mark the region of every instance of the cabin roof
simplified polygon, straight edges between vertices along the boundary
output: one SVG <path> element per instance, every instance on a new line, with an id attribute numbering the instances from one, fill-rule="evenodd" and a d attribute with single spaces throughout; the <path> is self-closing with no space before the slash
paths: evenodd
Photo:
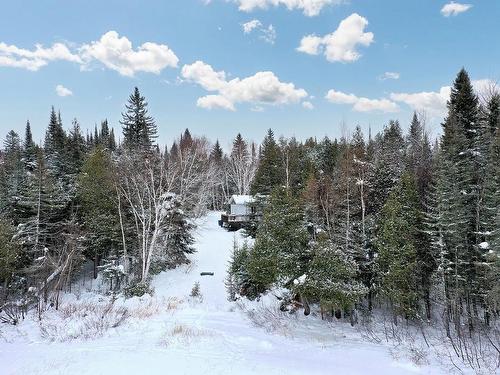
<path id="1" fill-rule="evenodd" d="M 255 200 L 253 196 L 249 195 L 233 195 L 230 200 L 231 205 L 232 204 L 243 205 L 253 203 Z"/>

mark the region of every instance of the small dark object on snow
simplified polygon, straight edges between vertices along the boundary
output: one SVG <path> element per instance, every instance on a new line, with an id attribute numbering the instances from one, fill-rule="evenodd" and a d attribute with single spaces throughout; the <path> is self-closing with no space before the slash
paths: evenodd
<path id="1" fill-rule="evenodd" d="M 214 272 L 201 272 L 200 275 L 203 276 L 214 276 Z"/>

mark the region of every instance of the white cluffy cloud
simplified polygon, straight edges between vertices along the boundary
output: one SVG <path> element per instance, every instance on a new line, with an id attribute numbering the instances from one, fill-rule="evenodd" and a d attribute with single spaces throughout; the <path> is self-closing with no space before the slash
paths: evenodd
<path id="1" fill-rule="evenodd" d="M 261 27 L 262 27 L 262 23 L 259 20 L 255 19 L 253 20 L 252 20 L 242 24 L 242 28 L 245 34 L 249 34 L 250 33 L 255 29 Z"/>
<path id="2" fill-rule="evenodd" d="M 379 99 L 371 99 L 363 97 L 359 97 L 353 94 L 348 94 L 330 89 L 325 97 L 330 103 L 341 104 L 348 104 L 352 105 L 352 109 L 357 112 L 378 112 L 389 113 L 398 112 L 399 108 L 397 104 L 390 100 L 385 98 Z"/>
<path id="3" fill-rule="evenodd" d="M 314 109 L 314 105 L 309 101 L 306 101 L 302 102 L 302 105 L 305 109 L 312 110 Z"/>
<path id="4" fill-rule="evenodd" d="M 32 71 L 37 71 L 42 67 L 53 61 L 66 61 L 80 63 L 82 62 L 80 57 L 76 54 L 72 53 L 67 46 L 61 43 L 56 43 L 47 48 L 40 44 L 35 45 L 35 49 L 31 50 L 20 48 L 14 45 L 7 45 L 6 43 L 0 42 L 0 66 L 20 68 L 26 69 Z"/>
<path id="5" fill-rule="evenodd" d="M 86 67 L 95 59 L 100 62 L 110 69 L 114 70 L 125 76 L 134 76 L 136 72 L 145 72 L 159 74 L 165 67 L 177 67 L 179 60 L 173 51 L 166 45 L 147 42 L 139 46 L 137 50 L 133 50 L 132 43 L 125 37 L 120 37 L 116 31 L 109 31 L 102 36 L 99 41 L 94 41 L 89 44 L 83 45 L 79 50 Z"/>
<path id="6" fill-rule="evenodd" d="M 422 110 L 434 117 L 441 117 L 445 115 L 447 108 L 447 102 L 449 101 L 451 92 L 451 86 L 443 86 L 437 91 L 409 93 L 391 93 L 390 98 L 394 101 L 404 103 L 413 109 L 418 111 Z M 495 86 L 494 82 L 488 79 L 472 80 L 472 84 L 476 93 L 480 95 L 488 92 L 491 88 Z"/>
<path id="7" fill-rule="evenodd" d="M 73 94 L 73 92 L 67 88 L 60 84 L 58 85 L 57 85 L 55 89 L 58 96 L 63 97 L 72 96 Z"/>
<path id="8" fill-rule="evenodd" d="M 16 46 L 0 43 L 0 66 L 23 68 L 32 71 L 36 71 L 50 62 L 60 60 L 79 64 L 82 69 L 90 69 L 92 63 L 96 61 L 101 63 L 106 67 L 116 71 L 125 76 L 133 76 L 138 72 L 145 72 L 159 74 L 165 67 L 177 67 L 179 60 L 173 51 L 166 45 L 146 42 L 134 50 L 129 39 L 124 36 L 120 37 L 116 31 L 108 31 L 99 40 L 82 45 L 72 52 L 69 47 L 62 43 L 56 43 L 47 49 L 38 43 L 33 50 L 23 49 Z"/>
<path id="9" fill-rule="evenodd" d="M 197 104 L 199 107 L 207 109 L 219 108 L 234 111 L 236 103 L 250 103 L 254 105 L 281 105 L 295 103 L 299 102 L 307 96 L 306 90 L 296 88 L 293 83 L 283 83 L 275 76 L 273 72 L 267 71 L 259 72 L 252 76 L 241 79 L 239 78 L 228 80 L 224 71 L 216 72 L 210 65 L 201 61 L 197 61 L 190 65 L 184 65 L 181 74 L 184 79 L 197 84 L 207 91 L 215 93 L 198 98 Z"/>
<path id="10" fill-rule="evenodd" d="M 358 46 L 363 46 L 368 47 L 374 40 L 374 33 L 364 31 L 368 23 L 367 19 L 355 13 L 341 21 L 336 31 L 322 37 L 314 35 L 310 35 L 303 37 L 297 50 L 312 55 L 316 55 L 323 53 L 328 61 L 333 62 L 345 62 L 343 63 L 353 62 L 359 59 L 361 55 L 358 51 Z"/>
<path id="11" fill-rule="evenodd" d="M 472 4 L 465 4 L 457 3 L 453 1 L 452 1 L 443 6 L 441 10 L 441 14 L 446 17 L 455 16 L 456 16 L 467 11 L 472 8 Z"/>
<path id="12" fill-rule="evenodd" d="M 276 39 L 276 30 L 272 24 L 266 27 L 259 21 L 259 20 L 255 19 L 242 24 L 241 25 L 244 33 L 249 34 L 255 31 L 259 31 L 259 38 L 269 44 L 274 44 Z"/>
<path id="13" fill-rule="evenodd" d="M 239 6 L 240 11 L 250 12 L 256 9 L 267 9 L 270 7 L 285 6 L 288 10 L 293 10 L 297 9 L 302 11 L 307 16 L 316 16 L 321 12 L 324 7 L 332 5 L 337 5 L 342 3 L 346 0 L 230 0 L 240 5 Z M 205 1 L 205 3 L 209 3 L 212 1 Z"/>
<path id="14" fill-rule="evenodd" d="M 383 81 L 388 80 L 398 80 L 400 77 L 400 73 L 396 72 L 386 72 L 380 76 L 379 79 Z"/>

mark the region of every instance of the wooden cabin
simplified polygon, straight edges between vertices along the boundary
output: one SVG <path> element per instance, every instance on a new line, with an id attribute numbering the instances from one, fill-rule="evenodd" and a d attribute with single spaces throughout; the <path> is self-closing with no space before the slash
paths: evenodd
<path id="1" fill-rule="evenodd" d="M 228 201 L 225 206 L 225 212 L 221 214 L 221 218 L 219 221 L 219 226 L 234 230 L 238 230 L 250 224 L 260 221 L 262 214 L 261 210 L 254 196 L 248 195 L 233 195 Z"/>

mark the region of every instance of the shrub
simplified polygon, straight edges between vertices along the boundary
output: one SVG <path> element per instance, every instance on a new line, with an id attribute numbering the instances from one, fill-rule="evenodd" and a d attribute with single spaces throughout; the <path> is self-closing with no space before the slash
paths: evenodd
<path id="1" fill-rule="evenodd" d="M 146 294 L 152 295 L 154 291 L 153 290 L 148 283 L 140 282 L 139 283 L 133 284 L 129 286 L 124 289 L 124 294 L 127 298 L 136 297 L 141 297 Z"/>
<path id="2" fill-rule="evenodd" d="M 197 297 L 195 298 L 201 297 L 201 293 L 200 286 L 199 282 L 195 282 L 195 284 L 194 284 L 190 294 L 191 297 Z"/>

